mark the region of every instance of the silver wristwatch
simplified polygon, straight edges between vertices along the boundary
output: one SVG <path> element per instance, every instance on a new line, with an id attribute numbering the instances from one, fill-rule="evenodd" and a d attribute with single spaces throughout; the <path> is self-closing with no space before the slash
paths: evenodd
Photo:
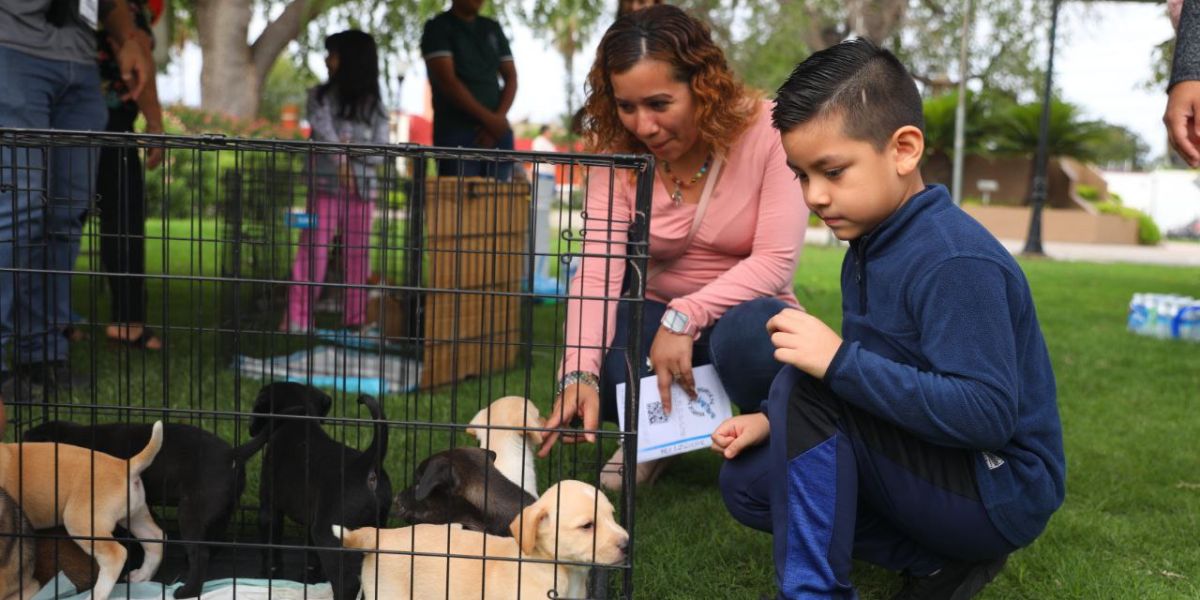
<path id="1" fill-rule="evenodd" d="M 689 335 L 693 335 L 695 328 L 691 322 L 689 316 L 675 309 L 668 309 L 661 319 L 660 324 L 669 331 L 679 334 Z"/>

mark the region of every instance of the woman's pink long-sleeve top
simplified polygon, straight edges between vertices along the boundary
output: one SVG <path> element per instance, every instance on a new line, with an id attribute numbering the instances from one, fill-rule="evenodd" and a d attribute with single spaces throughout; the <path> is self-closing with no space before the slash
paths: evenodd
<path id="1" fill-rule="evenodd" d="M 647 297 L 686 314 L 699 331 L 712 325 L 727 310 L 746 301 L 762 297 L 776 297 L 790 305 L 799 306 L 793 291 L 793 279 L 806 229 L 808 212 L 800 185 L 786 163 L 778 132 L 770 125 L 770 104 L 764 103 L 746 130 L 728 150 L 701 224 L 690 246 L 684 246 L 698 205 L 690 204 L 674 205 L 663 181 L 655 179 L 650 222 L 650 270 L 667 265 L 647 282 Z M 570 285 L 570 297 L 579 299 L 568 301 L 565 351 L 562 372 L 583 371 L 599 374 L 604 351 L 612 342 L 616 326 L 615 313 L 623 281 L 628 230 L 635 208 L 636 181 L 628 172 L 591 169 L 584 218 L 583 259 Z"/>

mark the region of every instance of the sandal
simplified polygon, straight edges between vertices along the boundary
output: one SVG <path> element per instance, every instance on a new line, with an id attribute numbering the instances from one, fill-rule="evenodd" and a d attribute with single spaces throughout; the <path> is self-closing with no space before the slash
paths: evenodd
<path id="1" fill-rule="evenodd" d="M 69 343 L 76 343 L 84 341 L 87 339 L 87 334 L 85 330 L 81 328 L 69 325 L 62 328 L 62 335 Z"/>
<path id="2" fill-rule="evenodd" d="M 140 335 L 133 339 L 122 338 L 109 335 L 107 337 L 109 342 L 139 350 L 161 351 L 164 345 L 161 339 L 156 336 L 153 330 L 148 327 L 143 326 Z M 150 347 L 152 341 L 158 341 L 158 347 L 154 348 Z"/>

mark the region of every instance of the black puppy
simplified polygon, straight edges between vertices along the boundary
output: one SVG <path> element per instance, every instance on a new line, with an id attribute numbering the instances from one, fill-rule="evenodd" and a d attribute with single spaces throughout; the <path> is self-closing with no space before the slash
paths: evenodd
<path id="1" fill-rule="evenodd" d="M 398 494 L 394 506 L 400 518 L 411 524 L 429 523 L 433 524 L 458 523 L 469 529 L 511 538 L 511 524 L 522 509 L 536 501 L 534 497 L 506 477 L 494 466 L 496 452 L 473 447 L 462 447 L 439 452 L 428 457 L 417 467 L 414 478 L 416 483 Z"/>
<path id="2" fill-rule="evenodd" d="M 267 441 L 267 434 L 261 432 L 244 444 L 234 447 L 214 434 L 190 425 L 166 423 L 162 448 L 155 460 L 141 475 L 148 505 L 176 506 L 182 541 L 224 541 L 228 525 L 245 485 L 245 464 Z M 153 425 L 116 423 L 90 426 L 60 421 L 51 421 L 29 430 L 22 436 L 25 442 L 58 442 L 96 450 L 124 459 L 131 458 L 148 444 Z M 205 581 L 211 548 L 205 544 L 185 544 L 189 570 L 185 584 L 176 590 L 175 598 L 198 597 Z"/>
<path id="3" fill-rule="evenodd" d="M 385 526 L 391 503 L 392 487 L 382 463 L 387 450 L 388 429 L 378 402 L 370 396 L 362 395 L 357 401 L 367 407 L 375 421 L 374 439 L 366 450 L 361 452 L 337 442 L 326 434 L 316 419 L 271 417 L 267 415 L 292 415 L 325 416 L 332 400 L 316 388 L 288 382 L 276 382 L 264 387 L 257 398 L 250 430 L 253 435 L 268 430 L 271 435 L 263 457 L 259 517 L 260 537 L 265 543 L 277 544 L 285 516 L 307 528 L 309 545 L 331 549 L 317 552 L 317 560 L 324 575 L 330 581 L 336 600 L 353 600 L 358 594 L 362 554 L 341 552 L 341 541 L 332 535 L 332 524 L 338 524 L 349 528 Z M 278 552 L 269 548 L 263 551 L 264 575 L 275 577 L 280 569 Z"/>

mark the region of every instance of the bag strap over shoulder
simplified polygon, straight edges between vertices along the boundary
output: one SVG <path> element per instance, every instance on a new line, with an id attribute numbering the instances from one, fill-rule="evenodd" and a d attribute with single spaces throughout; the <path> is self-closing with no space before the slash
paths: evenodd
<path id="1" fill-rule="evenodd" d="M 685 251 L 690 246 L 699 229 L 708 206 L 717 179 L 723 164 L 723 157 L 717 156 L 714 160 L 709 176 L 702 191 L 695 215 L 684 245 Z M 666 270 L 675 262 L 673 260 L 656 265 L 647 271 L 647 281 Z"/>

